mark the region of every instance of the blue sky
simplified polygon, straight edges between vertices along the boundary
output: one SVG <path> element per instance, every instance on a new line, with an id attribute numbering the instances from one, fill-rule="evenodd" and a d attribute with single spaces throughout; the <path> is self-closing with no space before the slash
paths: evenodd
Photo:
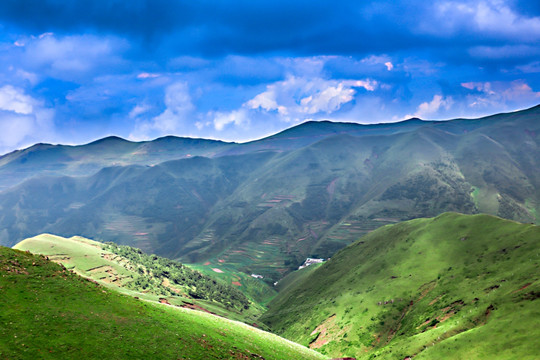
<path id="1" fill-rule="evenodd" d="M 459 1 L 349 1 L 259 0 L 233 1 L 200 0 L 196 1 L 152 0 L 3 0 L 0 4 L 0 154 L 38 142 L 78 144 L 109 135 L 116 135 L 133 140 L 146 140 L 170 134 L 174 135 L 244 141 L 262 137 L 307 120 L 352 121 L 362 123 L 392 122 L 415 116 L 424 119 L 445 119 L 477 116 L 525 108 L 540 104 L 540 2 L 509 0 Z"/>

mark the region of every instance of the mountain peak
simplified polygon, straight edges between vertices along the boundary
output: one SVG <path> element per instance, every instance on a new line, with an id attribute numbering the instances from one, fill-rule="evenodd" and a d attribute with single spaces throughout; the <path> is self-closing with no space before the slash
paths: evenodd
<path id="1" fill-rule="evenodd" d="M 105 143 L 110 143 L 119 142 L 126 143 L 130 143 L 131 141 L 125 139 L 118 136 L 112 135 L 94 141 L 87 144 L 88 145 L 100 144 Z"/>

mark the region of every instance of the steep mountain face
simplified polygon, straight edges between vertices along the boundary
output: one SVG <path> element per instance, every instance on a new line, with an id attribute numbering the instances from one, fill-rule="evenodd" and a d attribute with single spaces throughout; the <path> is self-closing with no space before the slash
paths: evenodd
<path id="1" fill-rule="evenodd" d="M 275 282 L 309 256 L 328 257 L 363 234 L 383 225 L 419 217 L 435 216 L 448 210 L 471 214 L 482 212 L 524 222 L 538 222 L 537 214 L 540 206 L 540 106 L 528 110 L 479 119 L 432 122 L 415 119 L 395 124 L 365 125 L 322 122 L 308 122 L 265 139 L 244 144 L 228 144 L 215 142 L 183 143 L 177 138 L 167 138 L 145 143 L 132 143 L 117 139 L 105 139 L 92 144 L 107 153 L 107 157 L 83 147 L 70 147 L 69 151 L 92 158 L 109 159 L 99 164 L 122 164 L 88 172 L 89 176 L 43 177 L 44 169 L 58 163 L 64 165 L 53 174 L 73 175 L 70 169 L 77 169 L 77 175 L 98 167 L 90 161 L 74 161 L 72 154 L 65 162 L 38 160 L 31 167 L 6 158 L 26 154 L 33 148 L 4 156 L 0 173 L 38 175 L 0 193 L 0 244 L 11 245 L 27 237 L 46 232 L 67 236 L 79 235 L 138 247 L 146 251 L 192 263 L 224 264 L 241 271 L 263 275 L 266 282 Z M 160 156 L 137 163 L 134 154 L 142 148 L 163 149 L 163 142 L 168 144 L 164 153 L 181 159 L 158 163 Z M 42 159 L 47 150 L 33 149 L 35 159 Z M 199 153 L 205 156 L 186 156 Z"/>
<path id="2" fill-rule="evenodd" d="M 540 315 L 540 258 L 537 253 L 540 245 L 540 226 L 522 224 L 486 215 L 464 215 L 453 213 L 446 213 L 435 218 L 413 220 L 383 227 L 374 231 L 337 253 L 327 262 L 314 270 L 303 269 L 301 274 L 291 274 L 283 281 L 287 284 L 269 305 L 269 311 L 261 318 L 274 332 L 331 356 L 353 356 L 359 359 L 403 359 L 410 357 L 421 359 L 474 359 L 479 358 L 536 359 L 539 351 L 537 340 L 540 333 L 536 321 Z"/>

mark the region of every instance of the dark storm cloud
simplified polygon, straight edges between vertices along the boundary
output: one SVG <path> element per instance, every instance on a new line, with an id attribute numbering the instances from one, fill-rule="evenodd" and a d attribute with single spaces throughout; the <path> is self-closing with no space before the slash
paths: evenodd
<path id="1" fill-rule="evenodd" d="M 536 46 L 540 38 L 540 32 L 535 23 L 527 24 L 523 17 L 532 17 L 540 11 L 540 7 L 529 1 L 491 2 L 472 2 L 438 1 L 428 4 L 423 1 L 292 1 L 288 0 L 260 1 L 187 1 L 141 0 L 126 1 L 92 0 L 67 1 L 59 0 L 5 0 L 0 3 L 0 22 L 10 25 L 20 32 L 38 33 L 50 31 L 62 34 L 78 32 L 114 35 L 130 39 L 133 45 L 131 56 L 135 58 L 168 59 L 184 55 L 219 57 L 231 54 L 244 55 L 268 54 L 294 56 L 308 56 L 325 54 L 362 56 L 366 54 L 430 50 L 432 58 L 440 58 L 451 62 L 476 61 L 483 64 L 499 63 L 502 57 L 513 64 L 530 60 L 531 56 L 529 51 L 515 51 L 507 45 L 521 45 Z M 507 11 L 514 12 L 508 23 L 498 23 L 498 16 L 508 18 Z"/>
<path id="2" fill-rule="evenodd" d="M 516 1 L 512 1 L 512 4 L 517 11 L 526 15 L 534 17 L 535 16 L 540 16 L 540 2 L 536 1 L 526 0 L 514 0 Z"/>
<path id="3" fill-rule="evenodd" d="M 0 3 L 0 21 L 33 33 L 51 31 L 62 33 L 94 31 L 100 33 L 108 33 L 141 40 L 149 48 L 161 47 L 172 53 L 183 54 L 221 55 L 230 53 L 245 54 L 276 52 L 294 55 L 336 54 L 359 54 L 411 47 L 418 36 L 411 33 L 409 27 L 425 12 L 424 8 L 407 2 L 383 1 L 372 2 L 332 1 L 192 1 L 138 0 L 129 1 L 91 0 L 70 1 L 53 0 L 5 0 Z M 429 35 L 424 41 L 429 44 Z"/>

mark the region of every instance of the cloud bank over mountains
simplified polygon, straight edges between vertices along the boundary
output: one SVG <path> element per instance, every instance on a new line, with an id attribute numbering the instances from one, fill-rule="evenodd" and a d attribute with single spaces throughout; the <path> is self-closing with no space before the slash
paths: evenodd
<path id="1" fill-rule="evenodd" d="M 471 1 L 369 1 L 360 3 L 348 1 L 259 1 L 115 1 L 89 0 L 66 3 L 54 0 L 8 0 L 0 3 L 0 122 L 0 153 L 36 142 L 80 143 L 111 134 L 138 140 L 170 134 L 241 141 L 260 137 L 309 119 L 325 119 L 366 123 L 397 121 L 410 116 L 432 119 L 474 116 L 532 106 L 540 102 L 540 7 L 529 1 L 499 0 Z"/>

